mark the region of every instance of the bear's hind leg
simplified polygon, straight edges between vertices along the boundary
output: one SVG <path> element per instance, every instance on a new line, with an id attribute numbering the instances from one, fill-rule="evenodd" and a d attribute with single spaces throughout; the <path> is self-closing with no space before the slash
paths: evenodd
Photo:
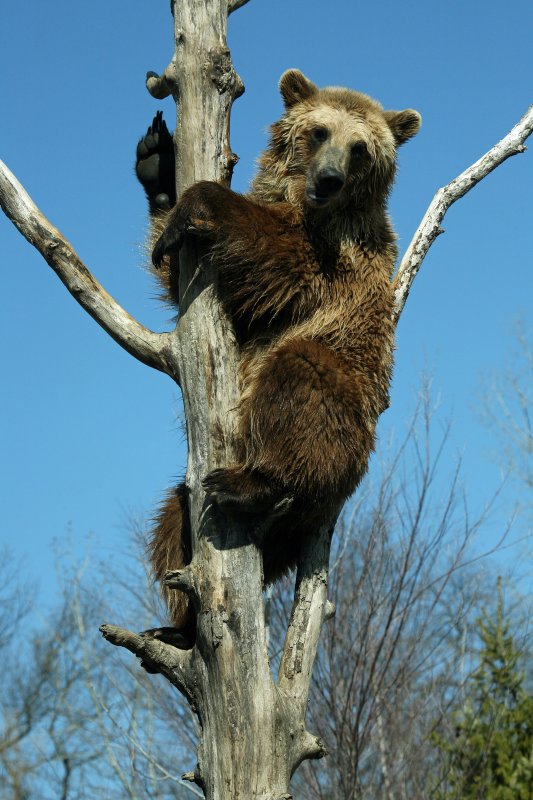
<path id="1" fill-rule="evenodd" d="M 375 422 L 372 413 L 372 386 L 367 377 L 356 372 L 334 351 L 326 343 L 314 339 L 295 338 L 284 341 L 266 357 L 255 378 L 247 404 L 249 409 L 249 464 L 307 503 L 335 506 L 353 491 L 365 472 L 374 441 Z"/>
<path id="2" fill-rule="evenodd" d="M 243 409 L 243 438 L 247 453 L 246 462 L 237 466 L 213 471 L 204 480 L 204 487 L 217 503 L 229 509 L 263 512 L 270 510 L 275 514 L 277 505 L 287 498 L 295 500 L 291 513 L 313 507 L 312 517 L 320 509 L 327 517 L 329 507 L 333 508 L 348 497 L 365 473 L 374 440 L 374 424 L 370 380 L 355 372 L 329 347 L 319 340 L 299 338 L 286 341 L 268 354 L 254 379 Z"/>
<path id="3" fill-rule="evenodd" d="M 186 488 L 183 483 L 170 491 L 156 518 L 152 537 L 149 543 L 149 554 L 154 578 L 161 582 L 161 591 L 167 606 L 172 628 L 165 627 L 152 629 L 144 632 L 182 648 L 190 647 L 194 643 L 196 624 L 195 613 L 186 594 L 178 590 L 168 590 L 162 583 L 167 570 L 181 569 L 191 562 L 191 540 Z"/>

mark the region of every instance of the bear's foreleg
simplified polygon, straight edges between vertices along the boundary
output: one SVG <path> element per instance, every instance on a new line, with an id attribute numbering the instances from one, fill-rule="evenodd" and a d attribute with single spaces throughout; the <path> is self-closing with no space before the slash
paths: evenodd
<path id="1" fill-rule="evenodd" d="M 200 182 L 186 190 L 166 220 L 166 227 L 154 247 L 152 261 L 158 268 L 166 255 L 181 248 L 186 235 L 193 235 L 206 238 L 211 255 L 219 273 L 219 291 L 233 316 L 275 316 L 293 304 L 315 281 L 320 270 L 314 249 L 306 237 L 293 207 L 286 204 L 261 205 L 215 182 Z"/>

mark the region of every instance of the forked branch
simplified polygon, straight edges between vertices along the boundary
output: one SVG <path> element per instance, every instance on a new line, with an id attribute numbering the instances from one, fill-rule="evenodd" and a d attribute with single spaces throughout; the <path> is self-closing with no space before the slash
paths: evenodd
<path id="1" fill-rule="evenodd" d="M 102 287 L 83 263 L 70 244 L 39 210 L 25 190 L 2 161 L 0 161 L 0 205 L 7 216 L 24 236 L 42 255 L 81 306 L 126 350 L 142 362 L 171 376 L 177 381 L 178 377 L 172 350 L 171 333 L 157 334 L 144 327 L 126 312 Z"/>
<path id="2" fill-rule="evenodd" d="M 249 2 L 249 0 L 228 0 L 228 15 L 232 13 L 234 11 L 240 8 Z"/>
<path id="3" fill-rule="evenodd" d="M 394 280 L 395 302 L 394 320 L 397 324 L 406 301 L 412 284 L 429 249 L 442 230 L 441 223 L 449 207 L 457 200 L 462 197 L 491 172 L 508 158 L 526 150 L 524 143 L 533 131 L 533 104 L 508 134 L 476 162 L 448 184 L 437 191 L 420 224 L 401 262 Z"/>

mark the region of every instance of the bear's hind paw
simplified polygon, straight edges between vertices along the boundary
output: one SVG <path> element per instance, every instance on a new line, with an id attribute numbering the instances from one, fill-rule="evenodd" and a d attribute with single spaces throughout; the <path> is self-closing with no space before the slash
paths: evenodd
<path id="1" fill-rule="evenodd" d="M 177 628 L 166 626 L 156 628 L 141 631 L 140 635 L 146 637 L 153 638 L 175 647 L 181 650 L 189 650 L 193 647 L 194 643 L 184 632 Z M 158 674 L 159 670 L 148 663 L 141 659 L 140 665 L 148 674 Z"/>
<path id="2" fill-rule="evenodd" d="M 235 470 L 220 468 L 212 471 L 203 479 L 202 484 L 206 494 L 220 506 L 235 505 L 241 505 L 243 499 L 239 490 L 236 480 Z"/>
<path id="3" fill-rule="evenodd" d="M 220 506 L 229 510 L 233 508 L 237 511 L 255 513 L 273 509 L 277 501 L 281 500 L 282 496 L 278 486 L 266 476 L 257 471 L 236 467 L 234 468 L 222 468 L 214 470 L 207 475 L 202 482 L 204 488 L 208 496 Z"/>

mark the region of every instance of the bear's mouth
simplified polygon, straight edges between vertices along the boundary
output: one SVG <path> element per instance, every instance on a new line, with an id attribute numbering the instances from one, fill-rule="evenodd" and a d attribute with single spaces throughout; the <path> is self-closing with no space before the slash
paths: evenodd
<path id="1" fill-rule="evenodd" d="M 337 198 L 341 193 L 345 184 L 345 176 L 339 169 L 329 166 L 323 168 L 314 176 L 314 180 L 308 182 L 306 189 L 306 194 L 310 204 L 319 207 L 324 207 Z"/>
<path id="2" fill-rule="evenodd" d="M 327 205 L 331 201 L 332 197 L 330 196 L 319 195 L 310 191 L 306 193 L 307 198 L 313 205 L 322 206 Z"/>

